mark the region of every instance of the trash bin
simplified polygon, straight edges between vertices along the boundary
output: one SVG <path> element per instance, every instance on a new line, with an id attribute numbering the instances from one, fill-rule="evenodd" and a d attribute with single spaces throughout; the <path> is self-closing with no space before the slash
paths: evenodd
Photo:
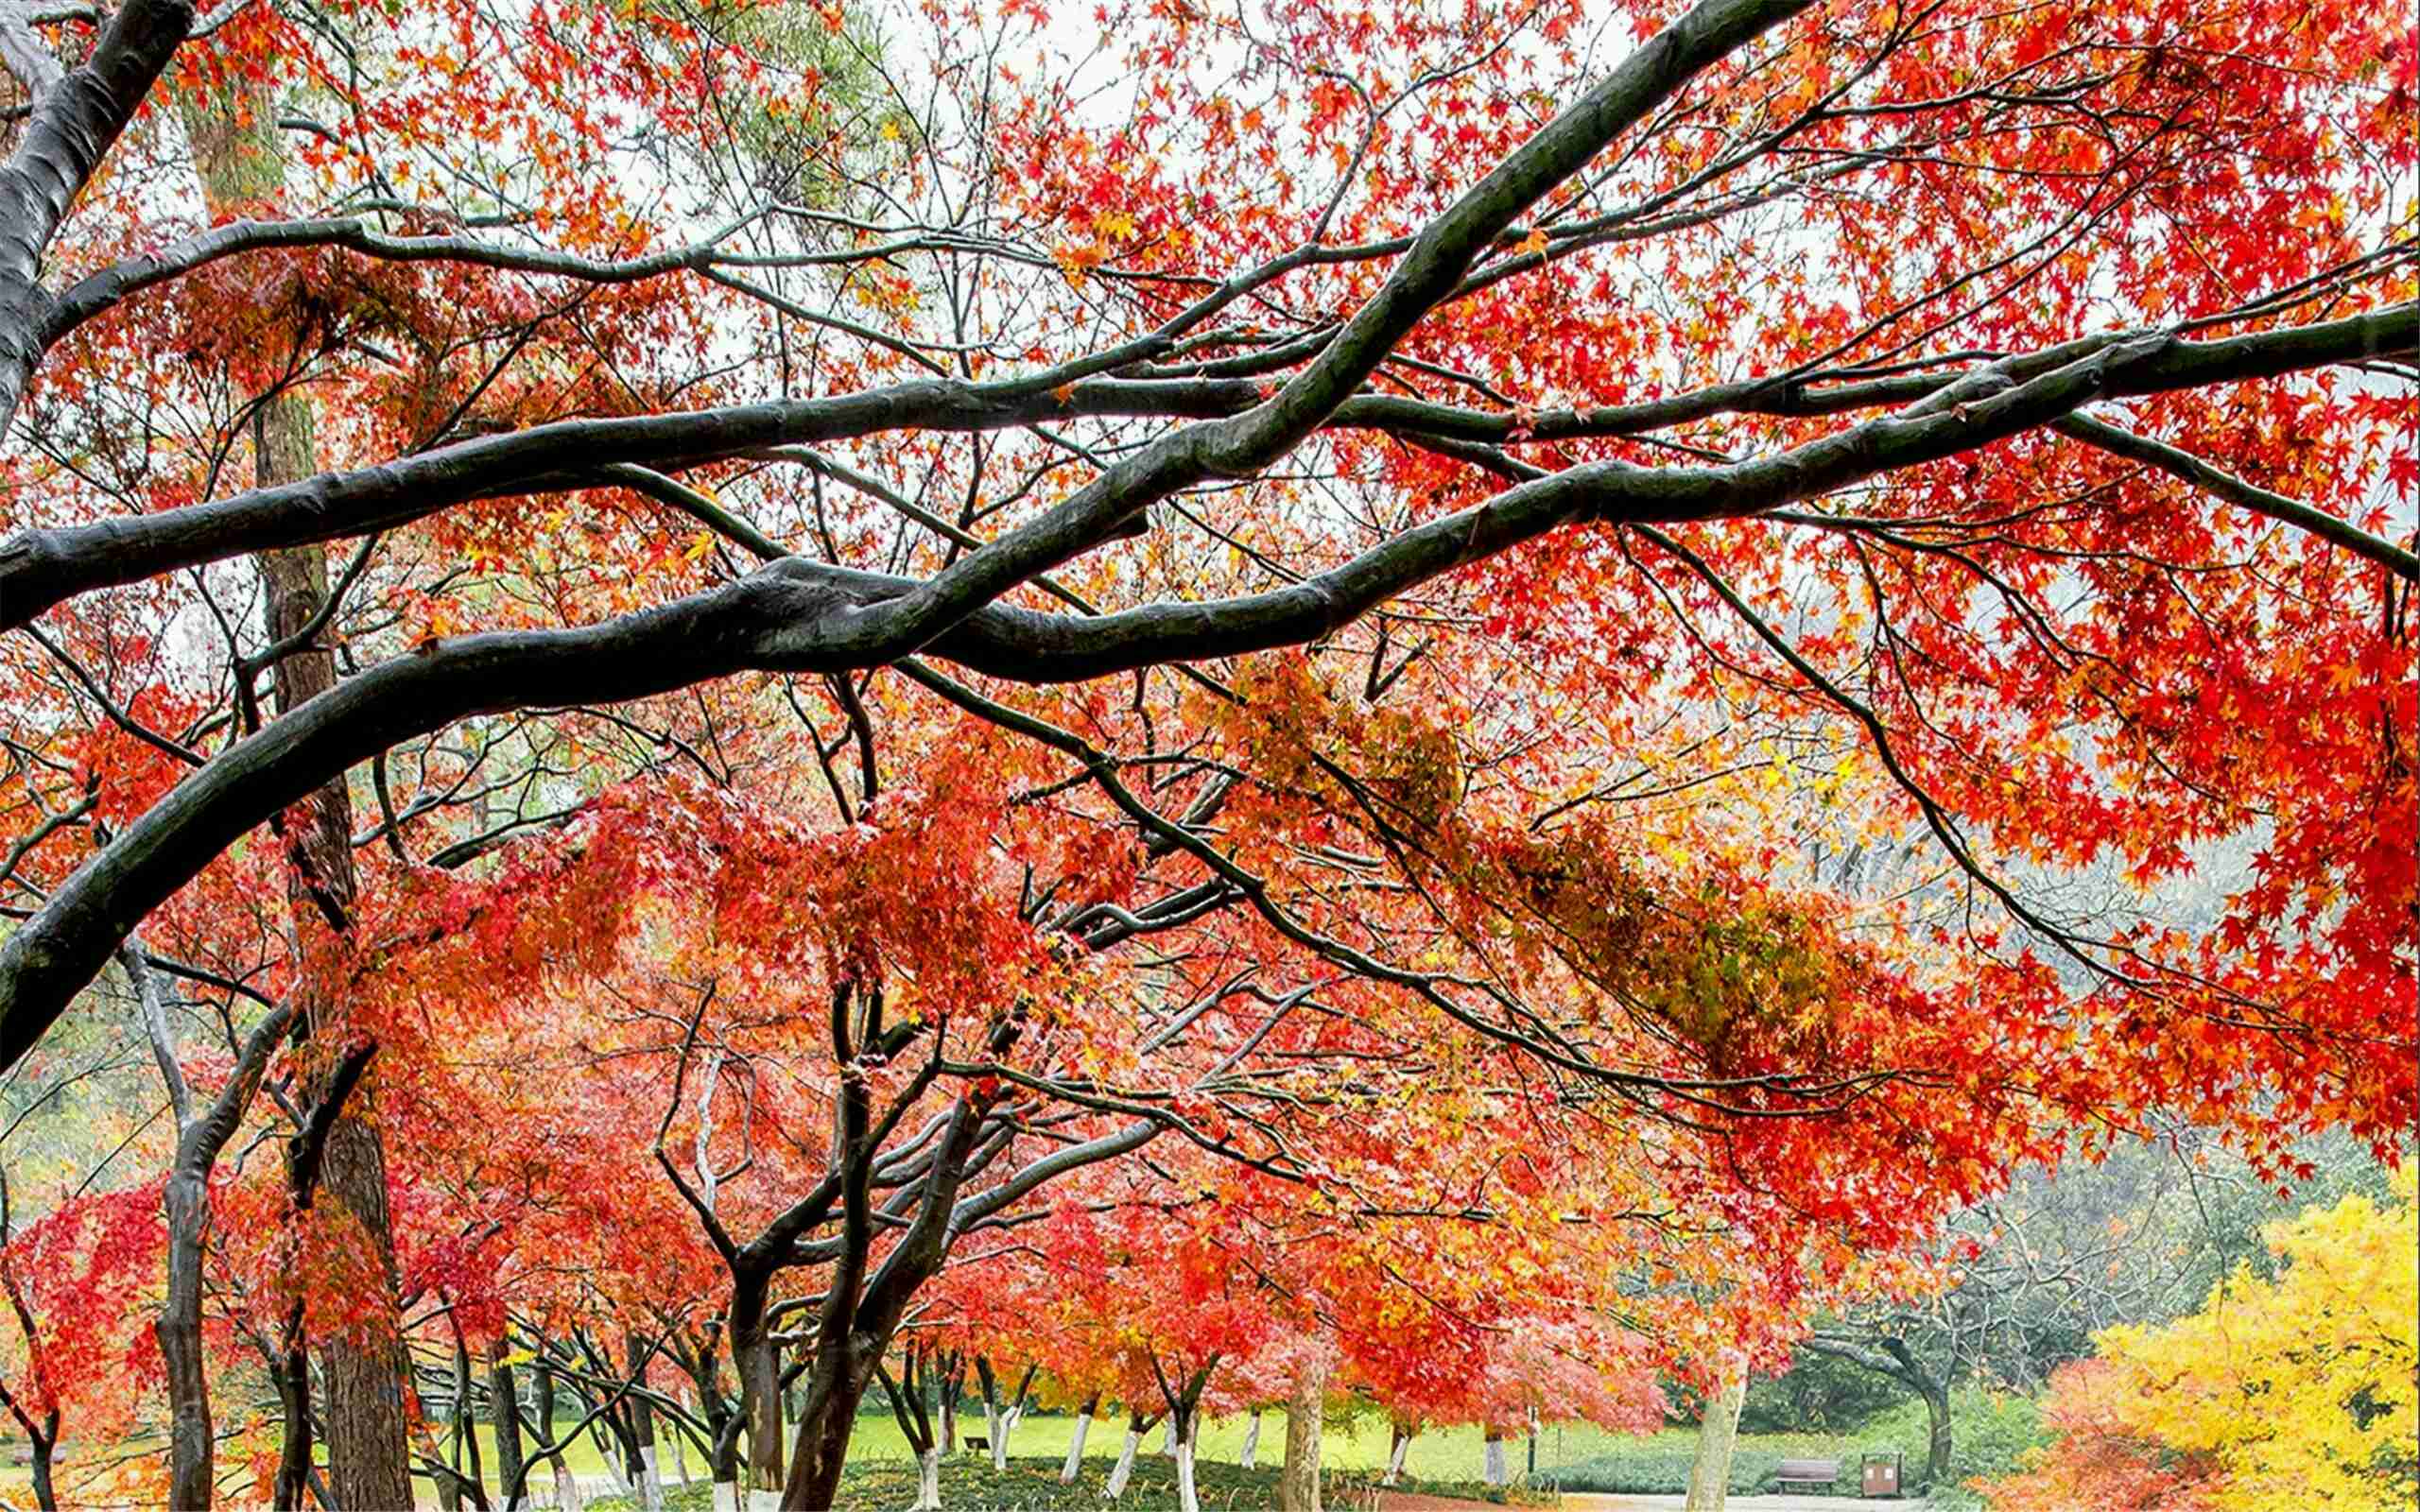
<path id="1" fill-rule="evenodd" d="M 1898 1498 L 1901 1494 L 1904 1454 L 1893 1452 L 1870 1452 L 1862 1455 L 1861 1495 L 1866 1498 Z"/>

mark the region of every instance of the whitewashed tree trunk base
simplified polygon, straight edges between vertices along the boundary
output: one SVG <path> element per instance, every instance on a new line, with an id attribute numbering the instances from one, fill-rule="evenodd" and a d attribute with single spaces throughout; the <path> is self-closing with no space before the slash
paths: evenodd
<path id="1" fill-rule="evenodd" d="M 941 1506 L 940 1485 L 941 1457 L 937 1447 L 923 1452 L 919 1457 L 919 1497 L 913 1512 L 938 1512 Z"/>
<path id="2" fill-rule="evenodd" d="M 1484 1442 L 1483 1458 L 1483 1477 L 1485 1484 L 1491 1486 L 1501 1486 L 1507 1483 L 1507 1465 L 1503 1440 L 1499 1438 L 1489 1438 Z"/>
<path id="3" fill-rule="evenodd" d="M 1240 1449 L 1239 1462 L 1241 1469 L 1250 1469 L 1254 1468 L 1261 1427 L 1260 1414 L 1256 1411 L 1249 1418 L 1247 1431 Z"/>
<path id="4" fill-rule="evenodd" d="M 712 1495 L 712 1506 L 715 1512 L 740 1512 L 740 1501 L 736 1482 L 717 1481 L 713 1483 Z"/>
<path id="5" fill-rule="evenodd" d="M 1126 1435 L 1120 1454 L 1114 1468 L 1106 1488 L 1107 1495 L 1114 1500 L 1121 1496 L 1131 1477 L 1136 1456 L 1141 1441 L 1141 1434 L 1130 1429 Z"/>
<path id="6" fill-rule="evenodd" d="M 642 1447 L 640 1451 L 641 1464 L 639 1492 L 643 1512 L 663 1512 L 663 1483 L 658 1462 L 658 1452 L 656 1446 L 650 1443 Z"/>
<path id="7" fill-rule="evenodd" d="M 1084 1447 L 1091 1420 L 1090 1415 L 1080 1415 L 1075 1424 L 1070 1448 L 1063 1464 L 1060 1479 L 1062 1484 L 1073 1485 L 1080 1474 Z"/>
<path id="8" fill-rule="evenodd" d="M 1175 1452 L 1181 1512 L 1201 1512 L 1195 1478 L 1194 1445 L 1192 1435 L 1179 1439 Z"/>

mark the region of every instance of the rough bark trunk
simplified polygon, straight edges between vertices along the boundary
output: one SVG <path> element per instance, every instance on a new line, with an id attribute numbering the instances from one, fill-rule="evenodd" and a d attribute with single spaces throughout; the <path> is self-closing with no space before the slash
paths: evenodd
<path id="1" fill-rule="evenodd" d="M 214 1435 L 201 1337 L 202 1246 L 209 1214 L 207 1169 L 196 1171 L 181 1167 L 170 1176 L 164 1196 L 169 1237 L 167 1297 L 155 1327 L 164 1361 L 170 1411 L 171 1468 L 168 1506 L 171 1512 L 201 1512 L 212 1504 Z"/>
<path id="2" fill-rule="evenodd" d="M 340 1507 L 361 1509 L 412 1506 L 405 1394 L 408 1365 L 392 1303 L 397 1276 L 383 1148 L 366 1084 L 328 1137 L 322 1182 L 359 1224 L 388 1281 L 388 1302 L 364 1337 L 330 1340 L 322 1348 L 330 1487 Z M 215 215 L 235 215 L 276 194 L 285 178 L 273 99 L 256 83 L 238 83 L 208 103 L 188 106 L 186 121 L 207 204 Z M 285 842 L 296 866 L 290 902 L 305 953 L 305 983 L 312 954 L 322 954 L 332 929 L 347 927 L 356 890 L 351 850 L 351 809 L 346 782 L 339 777 L 324 784 L 289 819 Z M 328 576 L 323 548 L 317 544 L 262 552 L 256 559 L 266 591 L 269 640 L 282 643 L 308 627 L 327 600 Z M 255 481 L 260 487 L 307 477 L 318 471 L 312 404 L 302 394 L 287 393 L 266 399 L 253 410 Z M 337 685 L 334 654 L 316 645 L 284 658 L 271 672 L 276 710 L 282 714 Z M 343 1007 L 305 986 L 304 1022 L 315 1034 L 332 1029 Z"/>
<path id="3" fill-rule="evenodd" d="M 1073 1429 L 1070 1447 L 1063 1466 L 1060 1481 L 1063 1485 L 1073 1485 L 1080 1474 L 1084 1447 L 1092 1417 L 1098 1406 L 1098 1398 L 1083 1404 Z"/>
<path id="4" fill-rule="evenodd" d="M 785 1486 L 785 1453 L 778 1346 L 767 1336 L 764 1319 L 767 1293 L 764 1280 L 735 1282 L 733 1304 L 733 1349 L 742 1386 L 742 1414 L 748 1424 L 747 1485 L 752 1490 L 780 1492 Z"/>
<path id="5" fill-rule="evenodd" d="M 1298 1366 L 1287 1408 L 1286 1450 L 1278 1500 L 1281 1512 L 1321 1512 L 1320 1463 L 1321 1438 L 1329 1366 L 1323 1354 L 1317 1354 Z"/>
<path id="6" fill-rule="evenodd" d="M 1685 1512 L 1723 1512 L 1738 1421 L 1744 1402 L 1746 1381 L 1744 1372 L 1726 1383 L 1720 1395 L 1706 1403 L 1690 1477 Z"/>
<path id="7" fill-rule="evenodd" d="M 1240 1446 L 1239 1464 L 1242 1469 L 1249 1469 L 1254 1468 L 1261 1427 L 1260 1413 L 1255 1409 L 1250 1416 L 1246 1434 Z"/>
<path id="8" fill-rule="evenodd" d="M 816 1509 L 835 1507 L 849 1440 L 872 1368 L 853 1358 L 815 1371 L 825 1379 L 811 1382 L 798 1431 L 799 1463 L 792 1467 L 792 1481 L 781 1499 L 782 1505 Z M 829 1347 L 855 1356 L 857 1351 L 844 1339 Z"/>
<path id="9" fill-rule="evenodd" d="M 374 1123 L 366 1121 L 367 1108 L 339 1116 L 329 1136 L 323 1185 L 349 1210 L 368 1236 L 388 1282 L 378 1320 L 366 1337 L 330 1340 L 321 1347 L 330 1491 L 340 1509 L 407 1508 L 414 1505 L 408 1461 L 406 1383 L 409 1364 L 394 1313 L 396 1268 L 382 1139 Z M 352 1098 L 356 1108 L 371 1096 L 367 1081 Z"/>

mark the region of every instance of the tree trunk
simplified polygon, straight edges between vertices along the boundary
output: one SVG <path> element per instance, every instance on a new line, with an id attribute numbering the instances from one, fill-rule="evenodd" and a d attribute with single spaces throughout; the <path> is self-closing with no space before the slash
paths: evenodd
<path id="1" fill-rule="evenodd" d="M 1063 1466 L 1060 1481 L 1063 1485 L 1074 1485 L 1080 1474 L 1084 1447 L 1092 1417 L 1098 1407 L 1098 1397 L 1083 1403 L 1073 1429 L 1070 1447 Z"/>
<path id="2" fill-rule="evenodd" d="M 1172 1459 L 1175 1455 L 1179 1431 L 1175 1418 L 1173 1414 L 1163 1419 L 1161 1440 L 1155 1452 L 1161 1457 Z"/>
<path id="3" fill-rule="evenodd" d="M 1320 1461 L 1322 1431 L 1329 1365 L 1322 1354 L 1298 1366 L 1288 1405 L 1285 1459 L 1279 1488 L 1280 1512 L 1321 1512 Z"/>
<path id="4" fill-rule="evenodd" d="M 37 1507 L 43 1512 L 60 1512 L 53 1481 L 53 1459 L 54 1444 L 51 1439 L 37 1435 L 32 1438 L 29 1471 Z"/>
<path id="5" fill-rule="evenodd" d="M 1149 1426 L 1148 1420 L 1136 1416 L 1131 1418 L 1118 1458 L 1114 1467 L 1106 1486 L 1106 1496 L 1114 1501 L 1121 1497 L 1131 1476 L 1143 1435 Z"/>
<path id="6" fill-rule="evenodd" d="M 634 1457 L 631 1471 L 642 1512 L 663 1512 L 663 1483 L 658 1463 L 658 1446 L 653 1407 L 646 1398 L 634 1393 L 631 1400 Z M 635 1381 L 642 1375 L 646 1354 L 635 1332 L 626 1335 L 625 1349 L 631 1377 Z M 674 1429 L 676 1440 L 680 1430 Z"/>
<path id="7" fill-rule="evenodd" d="M 1391 1447 L 1382 1484 L 1392 1486 L 1399 1482 L 1410 1441 L 1417 1433 L 1417 1424 L 1402 1419 L 1393 1419 L 1391 1424 Z"/>
<path id="8" fill-rule="evenodd" d="M 1926 1476 L 1929 1487 L 1946 1487 L 1951 1477 L 1952 1430 L 1948 1394 L 1945 1384 L 1928 1381 L 1922 1394 L 1927 1406 L 1929 1431 Z"/>
<path id="9" fill-rule="evenodd" d="M 749 1448 L 746 1481 L 751 1491 L 779 1494 L 785 1484 L 785 1454 L 778 1346 L 767 1336 L 765 1318 L 767 1292 L 763 1279 L 735 1280 L 732 1307 L 732 1345 L 741 1384 L 742 1413 L 748 1424 Z"/>
<path id="10" fill-rule="evenodd" d="M 309 1355 L 304 1332 L 304 1305 L 300 1299 L 291 1304 L 284 1326 L 281 1356 L 273 1364 L 273 1376 L 282 1413 L 281 1453 L 273 1496 L 276 1512 L 300 1512 L 309 1504 L 309 1479 L 314 1461 Z"/>
<path id="11" fill-rule="evenodd" d="M 408 1460 L 406 1383 L 410 1364 L 394 1315 L 397 1276 L 382 1140 L 375 1124 L 366 1121 L 372 1091 L 366 1076 L 329 1132 L 322 1185 L 347 1208 L 368 1236 L 387 1282 L 373 1332 L 368 1338 L 330 1340 L 321 1347 L 321 1366 L 326 1384 L 326 1435 L 331 1495 L 343 1509 L 408 1508 L 414 1504 Z M 323 582 L 325 562 L 314 555 Z M 344 869 L 350 897 L 350 857 Z M 349 816 L 349 806 L 338 805 L 339 816 Z"/>
<path id="12" fill-rule="evenodd" d="M 209 1212 L 207 1170 L 186 1170 L 182 1163 L 169 1178 L 163 1197 L 169 1235 L 166 1299 L 155 1327 L 164 1362 L 170 1412 L 170 1512 L 206 1512 L 213 1503 L 215 1441 L 201 1339 L 202 1249 Z"/>
<path id="13" fill-rule="evenodd" d="M 994 1463 L 996 1469 L 1006 1470 L 1010 1441 L 1024 1414 L 1023 1400 L 1021 1397 L 1017 1401 L 1010 1403 L 1002 1412 L 994 1444 Z"/>
<path id="14" fill-rule="evenodd" d="M 780 1506 L 819 1511 L 838 1506 L 838 1484 L 845 1465 L 848 1443 L 871 1371 L 871 1363 L 861 1365 L 850 1339 L 828 1342 L 823 1348 L 843 1358 L 819 1361 L 810 1377 L 806 1401 L 798 1429 L 797 1453 L 790 1483 L 780 1500 Z"/>
<path id="15" fill-rule="evenodd" d="M 525 1477 L 516 1383 L 511 1366 L 508 1364 L 510 1345 L 501 1333 L 491 1347 L 489 1386 L 493 1435 L 496 1452 L 499 1490 L 504 1512 L 510 1512 L 526 1503 L 520 1492 Z M 350 1508 L 357 1504 L 339 1501 L 339 1507 Z M 385 1506 L 396 1503 L 369 1503 L 368 1506 Z"/>
<path id="16" fill-rule="evenodd" d="M 670 1437 L 671 1450 L 677 1472 L 683 1487 L 694 1483 L 686 1458 L 687 1432 L 683 1425 L 675 1423 Z M 689 1405 L 686 1388 L 680 1388 L 676 1393 L 676 1400 L 684 1409 Z"/>
<path id="17" fill-rule="evenodd" d="M 1492 1426 L 1483 1431 L 1483 1481 L 1489 1486 L 1503 1486 L 1509 1478 L 1503 1442 L 1499 1431 Z"/>
<path id="18" fill-rule="evenodd" d="M 1198 1424 L 1189 1420 L 1176 1433 L 1175 1452 L 1180 1512 L 1201 1512 L 1195 1478 L 1195 1440 L 1198 1435 Z"/>
<path id="19" fill-rule="evenodd" d="M 935 1447 L 923 1450 L 919 1454 L 919 1494 L 914 1512 L 938 1512 L 942 1504 L 939 1486 L 941 1459 L 939 1449 Z"/>
<path id="20" fill-rule="evenodd" d="M 1746 1377 L 1744 1371 L 1724 1385 L 1720 1395 L 1706 1403 L 1689 1484 L 1685 1512 L 1723 1512 L 1737 1424 L 1744 1402 Z"/>
<path id="21" fill-rule="evenodd" d="M 409 1366 L 394 1312 L 396 1267 L 383 1154 L 369 1086 L 365 1084 L 329 1134 L 322 1182 L 362 1226 L 389 1288 L 367 1338 L 332 1340 L 322 1347 L 331 1493 L 347 1510 L 412 1506 L 405 1392 Z M 314 960 L 328 958 L 332 932 L 348 928 L 357 888 L 351 852 L 351 808 L 347 784 L 341 777 L 324 784 L 285 818 L 283 837 L 294 867 L 289 900 L 302 951 L 303 1017 L 308 1032 L 324 1035 L 341 1020 L 342 1009 L 313 978 Z M 216 216 L 244 214 L 281 190 L 285 176 L 273 100 L 258 84 L 238 83 L 208 103 L 188 105 L 186 122 L 207 206 Z M 323 548 L 315 544 L 262 552 L 255 558 L 267 593 L 266 624 L 270 642 L 283 643 L 308 627 L 327 600 L 329 579 Z M 297 392 L 264 399 L 253 411 L 255 484 L 263 487 L 310 476 L 318 471 L 312 402 Z M 316 644 L 283 658 L 271 671 L 276 711 L 285 713 L 337 684 L 333 652 Z"/>
<path id="22" fill-rule="evenodd" d="M 1250 1469 L 1254 1468 L 1261 1427 L 1260 1412 L 1256 1408 L 1250 1416 L 1247 1430 L 1239 1452 L 1239 1464 L 1242 1469 Z"/>
<path id="23" fill-rule="evenodd" d="M 944 1366 L 939 1381 L 938 1391 L 940 1424 L 939 1447 L 943 1455 L 954 1455 L 959 1450 L 958 1418 L 962 1390 L 962 1379 L 957 1359 L 954 1355 Z"/>

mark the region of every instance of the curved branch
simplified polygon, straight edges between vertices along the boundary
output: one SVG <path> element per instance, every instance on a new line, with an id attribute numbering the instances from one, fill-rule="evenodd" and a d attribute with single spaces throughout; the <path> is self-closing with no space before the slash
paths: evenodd
<path id="1" fill-rule="evenodd" d="M 842 672 L 892 663 L 914 651 L 923 622 L 881 613 L 932 585 L 787 558 L 710 592 L 592 627 L 441 640 L 372 668 L 281 717 L 188 777 L 66 881 L 0 949 L 0 1065 L 11 1064 L 29 1048 L 140 919 L 250 829 L 364 759 L 475 713 L 643 698 L 738 671 Z M 1772 456 L 1719 467 L 1662 470 L 1588 463 L 1508 490 L 1484 505 L 1411 530 L 1334 571 L 1273 592 L 1203 604 L 1162 604 L 1090 618 L 980 605 L 929 640 L 934 654 L 989 675 L 1034 683 L 1083 679 L 1164 662 L 1232 655 L 1305 642 L 1328 633 L 1388 598 L 1472 561 L 1578 521 L 1664 522 L 1745 517 L 1903 467 L 1940 459 L 2052 422 L 2091 400 L 2273 373 L 2420 345 L 2420 304 L 2330 323 L 2199 344 L 2157 336 L 2112 345 L 2026 383 L 2011 384 L 2012 361 L 1978 370 L 1916 405 Z"/>
<path id="2" fill-rule="evenodd" d="M 2079 413 L 2055 421 L 2052 428 L 2070 438 L 2129 460 L 2145 463 L 2239 507 L 2318 536 L 2381 565 L 2410 582 L 2420 583 L 2420 557 L 2323 510 L 2258 486 L 2223 471 L 2187 451 Z"/>

